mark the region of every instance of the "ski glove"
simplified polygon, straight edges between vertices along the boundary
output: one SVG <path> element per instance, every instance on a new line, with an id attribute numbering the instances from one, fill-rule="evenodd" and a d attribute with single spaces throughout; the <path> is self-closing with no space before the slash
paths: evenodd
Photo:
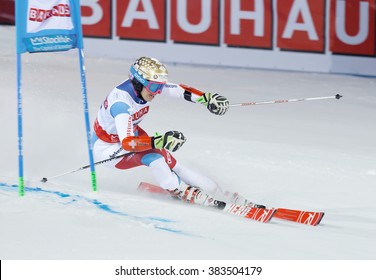
<path id="1" fill-rule="evenodd" d="M 157 132 L 152 138 L 152 148 L 161 149 L 166 149 L 173 152 L 177 151 L 185 142 L 186 140 L 185 136 L 180 132 L 176 131 L 170 131 L 160 136 Z"/>
<path id="2" fill-rule="evenodd" d="M 227 111 L 229 107 L 229 102 L 227 98 L 219 95 L 218 94 L 214 94 L 207 92 L 198 98 L 197 101 L 198 102 L 206 106 L 210 112 L 215 114 L 218 115 L 224 115 Z"/>

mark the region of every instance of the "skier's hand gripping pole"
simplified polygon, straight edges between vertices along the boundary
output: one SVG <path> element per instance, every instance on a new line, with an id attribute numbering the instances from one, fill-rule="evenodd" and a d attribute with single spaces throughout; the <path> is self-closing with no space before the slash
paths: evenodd
<path id="1" fill-rule="evenodd" d="M 157 132 L 152 138 L 152 148 L 161 149 L 166 149 L 173 152 L 177 151 L 186 141 L 186 139 L 182 132 L 175 131 L 170 131 L 160 136 Z"/>
<path id="2" fill-rule="evenodd" d="M 182 132 L 175 131 L 169 131 L 163 134 L 156 133 L 153 137 L 145 136 L 130 136 L 123 139 L 122 144 L 123 149 L 127 151 L 136 152 L 140 152 L 152 149 L 166 149 L 173 152 L 177 151 L 181 146 L 185 143 L 186 139 Z"/>
<path id="3" fill-rule="evenodd" d="M 207 107 L 210 112 L 217 115 L 224 115 L 227 111 L 229 108 L 229 102 L 227 98 L 223 96 L 217 94 L 213 94 L 208 92 L 206 93 L 205 93 L 197 99 L 197 101 Z"/>

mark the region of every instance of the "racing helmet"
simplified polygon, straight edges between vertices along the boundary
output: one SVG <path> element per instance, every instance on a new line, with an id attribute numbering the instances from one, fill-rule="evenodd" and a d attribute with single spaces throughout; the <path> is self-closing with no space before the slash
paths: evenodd
<path id="1" fill-rule="evenodd" d="M 168 72 L 164 64 L 163 64 L 154 58 L 148 57 L 140 57 L 131 65 L 130 70 L 130 78 L 133 82 L 135 80 L 142 84 L 150 93 L 155 94 L 159 94 L 168 80 Z"/>

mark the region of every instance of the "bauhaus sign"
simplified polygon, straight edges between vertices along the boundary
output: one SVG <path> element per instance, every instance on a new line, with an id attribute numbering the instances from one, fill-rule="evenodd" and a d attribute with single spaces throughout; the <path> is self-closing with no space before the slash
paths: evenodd
<path id="1" fill-rule="evenodd" d="M 80 2 L 82 7 L 84 35 L 92 37 L 111 38 L 115 37 L 126 40 L 153 41 L 160 42 L 172 41 L 176 43 L 190 44 L 249 48 L 272 49 L 276 47 L 288 51 L 298 51 L 322 53 L 329 49 L 332 53 L 352 55 L 375 56 L 375 0 L 275 0 L 273 5 L 273 0 L 172 0 L 168 1 L 158 0 L 84 0 Z"/>

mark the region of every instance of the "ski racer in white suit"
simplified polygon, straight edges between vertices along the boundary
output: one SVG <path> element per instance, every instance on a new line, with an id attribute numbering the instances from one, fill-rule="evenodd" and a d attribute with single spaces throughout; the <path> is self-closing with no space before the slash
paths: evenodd
<path id="1" fill-rule="evenodd" d="M 178 150 L 185 143 L 186 139 L 182 133 L 177 131 L 170 131 L 163 134 L 150 136 L 140 127 L 140 123 L 148 113 L 152 101 L 157 95 L 161 94 L 205 105 L 212 114 L 221 115 L 226 113 L 229 107 L 229 101 L 224 97 L 217 94 L 205 93 L 193 88 L 168 82 L 168 73 L 165 65 L 153 58 L 147 57 L 140 57 L 131 65 L 129 78 L 112 90 L 101 105 L 94 124 L 93 143 L 93 150 L 96 160 L 102 160 L 119 155 L 125 152 L 130 153 L 123 157 L 111 160 L 107 164 L 118 169 L 128 169 L 143 165 L 149 167 L 158 185 L 169 192 L 174 196 L 192 203 L 208 206 L 222 207 L 221 202 L 213 198 L 227 199 L 227 202 L 242 204 L 249 204 L 247 200 L 235 193 L 223 192 L 213 180 L 186 167 L 179 163 L 170 153 Z"/>

